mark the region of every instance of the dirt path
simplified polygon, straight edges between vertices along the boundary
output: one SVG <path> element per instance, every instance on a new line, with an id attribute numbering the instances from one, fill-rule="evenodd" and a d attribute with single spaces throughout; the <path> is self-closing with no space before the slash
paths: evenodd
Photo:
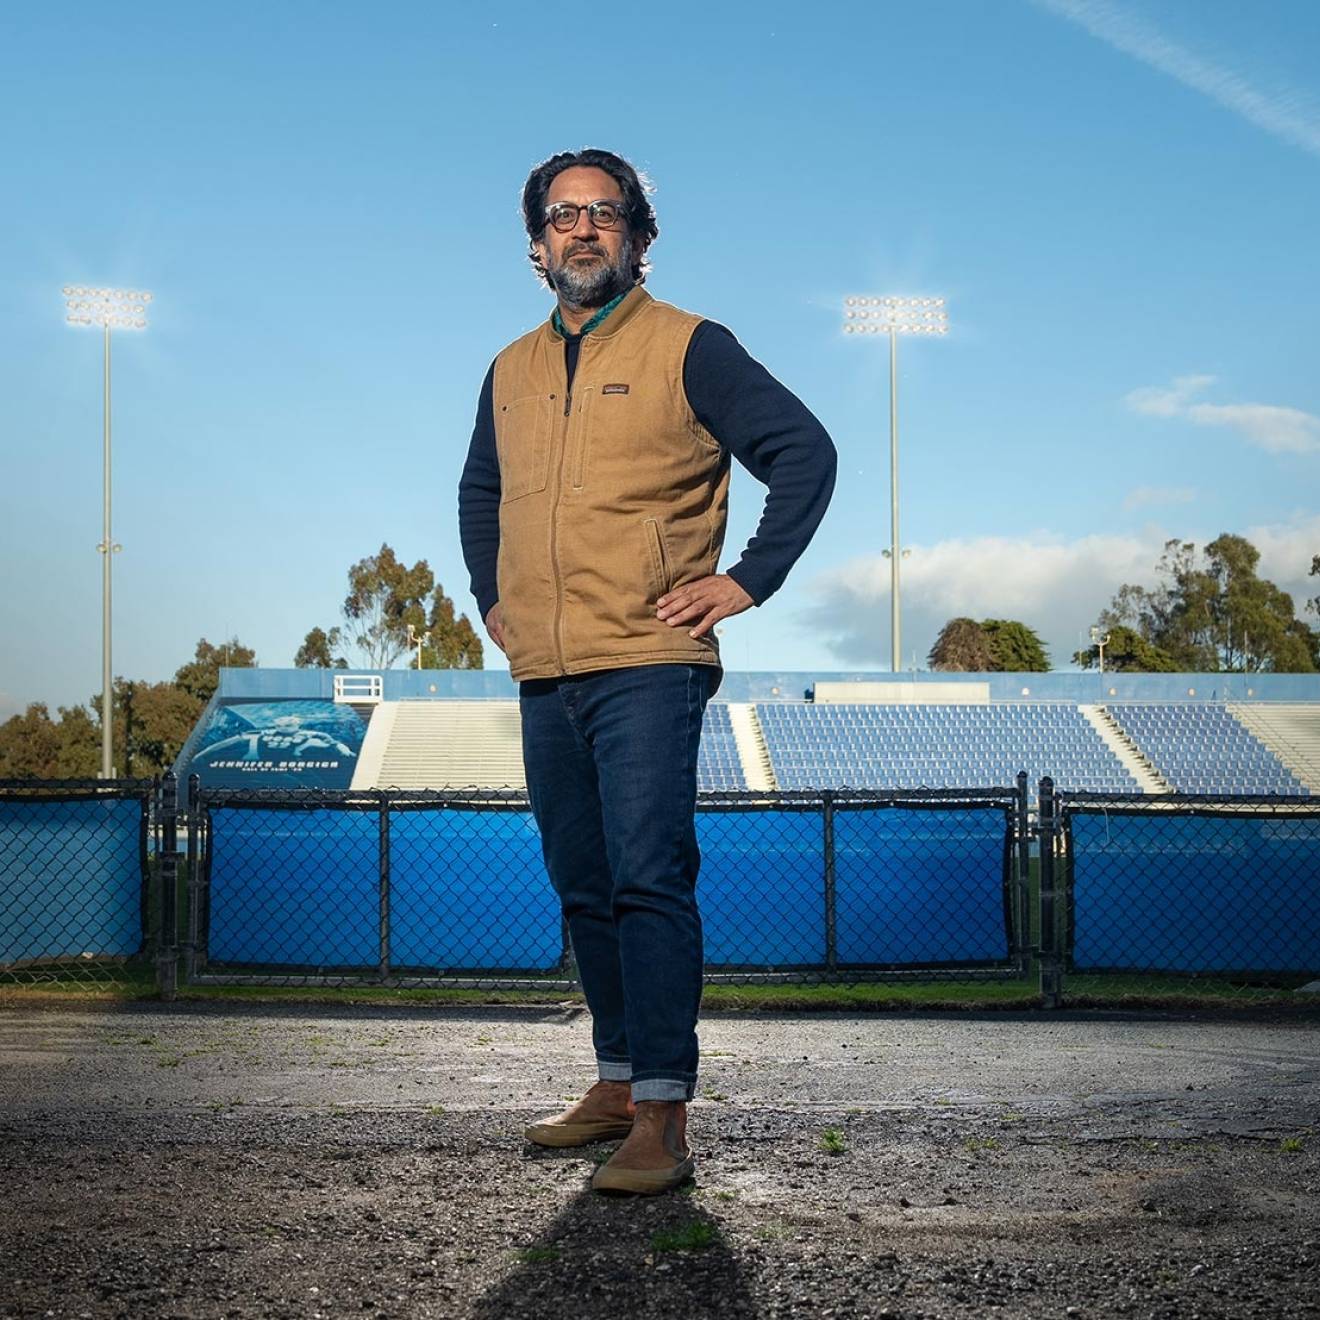
<path id="1" fill-rule="evenodd" d="M 648 1201 L 593 1197 L 585 1179 L 610 1148 L 536 1153 L 521 1142 L 521 1125 L 592 1080 L 588 1025 L 580 1012 L 134 1005 L 105 1011 L 0 1009 L 0 1315 L 7 1317 L 196 1316 L 542 1317 L 699 1316 L 1085 1316 L 1320 1316 L 1320 1032 L 1311 1023 L 1232 1023 L 1150 1015 L 714 1018 L 703 1021 L 703 1093 L 691 1116 L 699 1179 L 686 1193 Z"/>

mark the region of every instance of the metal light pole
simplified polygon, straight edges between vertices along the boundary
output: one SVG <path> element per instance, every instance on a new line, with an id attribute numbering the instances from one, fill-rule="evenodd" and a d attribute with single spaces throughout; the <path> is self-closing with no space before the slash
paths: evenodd
<path id="1" fill-rule="evenodd" d="M 413 623 L 408 623 L 408 642 L 409 648 L 416 646 L 417 652 L 417 670 L 422 671 L 423 646 L 431 642 L 431 632 L 416 633 Z"/>
<path id="2" fill-rule="evenodd" d="M 1091 626 L 1089 631 L 1091 639 L 1098 649 L 1099 671 L 1100 675 L 1104 675 L 1104 648 L 1110 642 L 1111 636 L 1108 632 L 1102 633 L 1099 627 Z"/>
<path id="3" fill-rule="evenodd" d="M 101 326 L 103 330 L 103 538 L 96 548 L 103 557 L 102 576 L 103 616 L 102 639 L 102 742 L 101 779 L 113 779 L 113 710 L 111 609 L 112 587 L 111 557 L 123 548 L 112 539 L 111 461 L 111 329 L 145 329 L 147 305 L 153 300 L 151 292 L 66 285 L 62 288 L 66 303 L 66 321 L 76 326 Z"/>
<path id="4" fill-rule="evenodd" d="M 850 334 L 888 334 L 890 350 L 890 473 L 891 495 L 891 547 L 887 553 L 891 568 L 891 669 L 896 674 L 901 668 L 901 623 L 900 560 L 905 553 L 900 550 L 898 458 L 897 339 L 900 334 L 943 335 L 948 332 L 944 298 L 921 298 L 850 296 L 844 299 L 844 332 Z"/>

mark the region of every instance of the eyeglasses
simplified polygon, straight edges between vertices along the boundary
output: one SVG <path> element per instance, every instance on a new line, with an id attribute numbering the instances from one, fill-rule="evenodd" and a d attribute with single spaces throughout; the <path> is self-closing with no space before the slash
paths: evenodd
<path id="1" fill-rule="evenodd" d="M 582 206 L 569 202 L 559 202 L 546 207 L 544 217 L 558 232 L 565 233 L 572 231 L 577 225 L 580 213 L 585 209 L 593 226 L 603 229 L 612 229 L 625 220 L 623 203 L 605 199 L 599 199 Z"/>

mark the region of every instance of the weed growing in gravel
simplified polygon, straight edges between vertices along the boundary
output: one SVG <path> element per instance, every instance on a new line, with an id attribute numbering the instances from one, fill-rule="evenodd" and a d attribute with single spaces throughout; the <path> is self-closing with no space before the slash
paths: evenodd
<path id="1" fill-rule="evenodd" d="M 1304 1144 L 1300 1137 L 1289 1137 L 1281 1140 L 1279 1148 L 1281 1153 L 1294 1154 L 1303 1152 Z"/>
<path id="2" fill-rule="evenodd" d="M 827 1153 L 835 1156 L 843 1154 L 846 1149 L 846 1139 L 841 1129 L 835 1128 L 827 1128 L 822 1132 L 820 1140 L 820 1148 Z"/>
<path id="3" fill-rule="evenodd" d="M 551 1263 L 558 1260 L 561 1254 L 558 1248 L 546 1246 L 524 1248 L 518 1252 L 519 1261 L 526 1264 Z"/>
<path id="4" fill-rule="evenodd" d="M 440 1104 L 431 1104 L 426 1107 L 425 1112 L 428 1116 L 437 1117 L 445 1115 L 447 1111 L 444 1105 Z"/>
<path id="5" fill-rule="evenodd" d="M 737 1197 L 738 1193 L 733 1190 L 717 1190 L 712 1193 L 715 1199 L 723 1201 L 734 1201 Z"/>
<path id="6" fill-rule="evenodd" d="M 718 1102 L 727 1100 L 728 1098 L 726 1094 L 716 1090 L 707 1088 L 702 1094 L 705 1099 Z"/>
<path id="7" fill-rule="evenodd" d="M 651 1248 L 657 1252 L 667 1252 L 705 1249 L 716 1245 L 719 1240 L 719 1232 L 715 1225 L 706 1220 L 695 1220 L 673 1229 L 656 1231 L 651 1238 Z"/>
<path id="8" fill-rule="evenodd" d="M 964 1148 L 970 1153 L 975 1154 L 985 1151 L 991 1151 L 1000 1149 L 1000 1142 L 994 1136 L 978 1137 L 973 1136 L 966 1139 L 963 1144 Z"/>

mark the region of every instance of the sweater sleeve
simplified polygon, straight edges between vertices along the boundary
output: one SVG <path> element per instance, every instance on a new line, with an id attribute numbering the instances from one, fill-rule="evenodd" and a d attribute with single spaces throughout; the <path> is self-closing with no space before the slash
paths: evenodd
<path id="1" fill-rule="evenodd" d="M 499 520 L 501 485 L 493 417 L 493 363 L 481 387 L 475 424 L 458 490 L 460 543 L 470 578 L 470 586 L 483 622 L 498 598 L 496 573 L 500 539 Z"/>
<path id="2" fill-rule="evenodd" d="M 729 330 L 715 322 L 703 321 L 692 334 L 684 364 L 684 389 L 697 419 L 757 480 L 769 487 L 759 525 L 738 561 L 726 571 L 760 606 L 780 587 L 814 535 L 832 496 L 836 470 L 836 451 L 828 433 L 803 403 L 744 350 Z"/>

